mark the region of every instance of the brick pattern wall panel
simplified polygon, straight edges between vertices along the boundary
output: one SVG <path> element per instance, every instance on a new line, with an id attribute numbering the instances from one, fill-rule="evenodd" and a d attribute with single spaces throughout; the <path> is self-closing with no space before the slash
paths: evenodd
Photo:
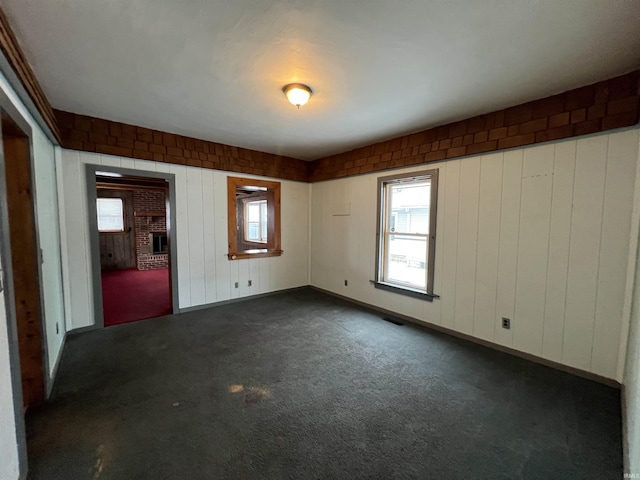
<path id="1" fill-rule="evenodd" d="M 300 181 L 315 182 L 428 163 L 581 136 L 638 124 L 640 99 L 640 71 L 635 71 L 624 75 L 538 100 L 370 145 L 310 162 L 182 136 L 62 111 L 55 110 L 63 146 L 69 149 L 109 154 L 124 157 Z"/>
<path id="2" fill-rule="evenodd" d="M 518 147 L 600 132 L 635 125 L 639 117 L 640 71 L 635 71 L 618 77 L 542 99 L 498 111 L 396 138 L 318 160 L 312 162 L 309 181 L 314 182 L 427 163 L 453 158 Z"/>
<path id="3" fill-rule="evenodd" d="M 137 265 L 138 270 L 148 270 L 168 268 L 168 254 L 153 254 L 149 236 L 152 233 L 166 233 L 166 216 L 160 216 L 141 215 L 141 213 L 152 213 L 165 212 L 166 207 L 165 192 L 156 190 L 133 190 L 133 201 L 135 216 L 135 233 L 136 243 Z"/>
<path id="4" fill-rule="evenodd" d="M 57 120 L 64 148 L 158 162 L 219 170 L 299 181 L 308 181 L 309 162 L 292 158 L 207 141 L 87 116 L 55 110 Z"/>

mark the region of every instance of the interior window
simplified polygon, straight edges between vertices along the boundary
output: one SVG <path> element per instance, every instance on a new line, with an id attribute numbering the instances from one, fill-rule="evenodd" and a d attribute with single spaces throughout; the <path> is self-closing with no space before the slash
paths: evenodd
<path id="1" fill-rule="evenodd" d="M 228 221 L 229 247 L 228 258 L 232 260 L 260 256 L 278 256 L 282 254 L 280 236 L 280 183 L 269 181 L 245 178 L 228 177 Z"/>

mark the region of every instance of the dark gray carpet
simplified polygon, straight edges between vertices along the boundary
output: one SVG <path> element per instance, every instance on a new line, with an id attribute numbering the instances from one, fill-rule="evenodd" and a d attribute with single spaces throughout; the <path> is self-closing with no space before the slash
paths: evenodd
<path id="1" fill-rule="evenodd" d="M 396 326 L 381 319 L 381 315 L 310 289 L 305 289 L 199 311 L 69 336 L 51 402 L 27 417 L 31 479 L 380 479 L 403 478 L 434 479 L 618 479 L 622 477 L 621 418 L 618 390 L 413 325 Z"/>

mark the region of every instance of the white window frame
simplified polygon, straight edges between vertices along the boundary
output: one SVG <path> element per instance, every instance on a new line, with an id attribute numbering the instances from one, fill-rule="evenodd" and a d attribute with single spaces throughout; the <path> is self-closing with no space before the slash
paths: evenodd
<path id="1" fill-rule="evenodd" d="M 266 226 L 262 223 L 262 209 L 264 204 L 265 211 L 267 210 L 266 214 L 268 215 L 268 204 L 267 199 L 263 198 L 264 199 L 260 199 L 252 200 L 250 199 L 244 200 L 244 239 L 246 242 L 257 243 L 262 243 L 266 244 L 268 240 L 268 233 L 266 238 L 260 240 L 250 239 L 249 236 L 249 223 L 256 223 L 254 222 L 249 222 L 248 215 L 248 209 L 250 204 L 255 203 L 260 204 L 260 208 L 258 224 L 258 230 L 261 237 L 262 235 L 263 225 L 268 232 L 268 218 L 267 216 Z"/>
<path id="2" fill-rule="evenodd" d="M 100 197 L 95 200 L 96 202 L 97 219 L 98 231 L 101 233 L 123 233 L 125 230 L 125 217 L 124 219 L 125 211 L 125 207 L 123 198 L 113 197 Z M 121 219 L 122 229 L 106 229 L 100 228 L 100 217 L 101 219 L 100 210 L 100 205 L 101 201 L 105 201 L 109 202 L 118 201 L 120 202 L 121 210 Z"/>
<path id="3" fill-rule="evenodd" d="M 437 205 L 438 189 L 438 169 L 382 177 L 378 178 L 378 208 L 376 237 L 377 249 L 374 286 L 381 288 L 430 300 L 437 296 L 434 291 L 435 250 L 436 236 Z M 396 231 L 392 232 L 390 228 L 392 215 L 389 194 L 391 186 L 402 184 L 408 185 L 426 181 L 430 180 L 429 219 L 429 230 L 427 234 L 397 232 L 398 225 L 396 219 Z M 387 266 L 385 261 L 388 257 L 386 253 L 390 235 L 398 235 L 425 238 L 427 245 L 426 260 L 426 289 L 417 288 L 408 282 L 403 282 L 395 280 L 389 280 L 386 275 Z"/>

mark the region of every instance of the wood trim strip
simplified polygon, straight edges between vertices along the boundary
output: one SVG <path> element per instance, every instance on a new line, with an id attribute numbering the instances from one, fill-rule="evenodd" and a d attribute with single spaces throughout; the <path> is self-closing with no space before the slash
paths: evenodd
<path id="1" fill-rule="evenodd" d="M 22 379 L 22 395 L 25 409 L 41 405 L 45 401 L 46 387 L 43 348 L 45 340 L 42 324 L 44 316 L 41 298 L 39 263 L 42 257 L 38 251 L 38 241 L 34 208 L 33 175 L 31 168 L 30 146 L 28 137 L 10 137 L 3 135 L 2 141 L 5 157 L 5 169 L 7 178 L 11 178 L 6 187 L 9 218 L 9 230 L 11 245 L 11 256 L 13 276 L 13 289 Z"/>
<path id="2" fill-rule="evenodd" d="M 10 26 L 7 18 L 0 7 L 0 49 L 4 55 L 47 125 L 59 143 L 61 143 L 61 136 L 53 110 L 38 81 L 23 52 Z"/>

